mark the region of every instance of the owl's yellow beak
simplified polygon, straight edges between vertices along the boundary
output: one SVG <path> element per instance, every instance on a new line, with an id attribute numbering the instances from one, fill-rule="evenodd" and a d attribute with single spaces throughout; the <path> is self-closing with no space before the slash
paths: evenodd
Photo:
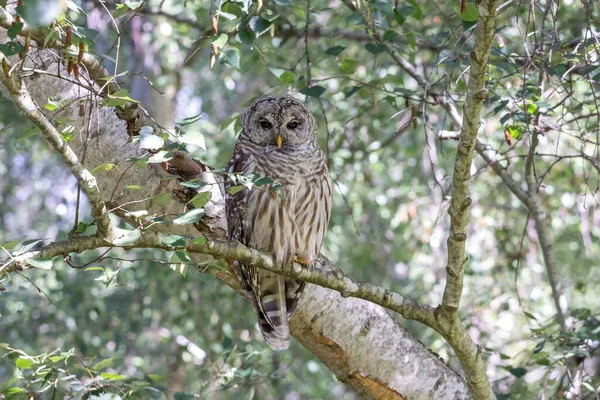
<path id="1" fill-rule="evenodd" d="M 276 140 L 277 146 L 280 150 L 282 146 L 283 139 L 281 135 L 277 135 Z"/>

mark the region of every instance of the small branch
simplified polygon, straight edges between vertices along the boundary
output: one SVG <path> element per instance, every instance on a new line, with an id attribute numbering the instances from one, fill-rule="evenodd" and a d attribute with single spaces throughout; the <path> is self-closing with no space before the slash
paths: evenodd
<path id="1" fill-rule="evenodd" d="M 11 68 L 5 55 L 0 54 L 0 59 L 3 69 L 0 73 L 0 80 L 7 88 L 12 100 L 41 131 L 44 137 L 58 153 L 78 182 L 90 202 L 92 215 L 96 221 L 98 228 L 98 235 L 104 238 L 111 239 L 113 232 L 113 228 L 108 215 L 107 208 L 102 197 L 95 178 L 82 164 L 70 147 L 62 138 L 57 130 L 41 111 L 30 96 L 19 74 L 15 71 L 9 76 L 4 72 Z"/>
<path id="2" fill-rule="evenodd" d="M 507 187 L 522 203 L 526 205 L 528 201 L 528 193 L 520 187 L 519 183 L 513 179 L 505 169 L 490 155 L 488 151 L 493 150 L 492 148 L 478 140 L 475 147 L 477 151 L 487 163 L 491 166 L 494 171 L 502 180 Z"/>
<path id="3" fill-rule="evenodd" d="M 449 316 L 457 315 L 462 291 L 465 256 L 465 249 L 468 208 L 471 203 L 468 191 L 471 177 L 470 170 L 480 122 L 480 115 L 483 101 L 488 97 L 485 89 L 486 73 L 494 32 L 494 25 L 498 1 L 494 0 L 480 3 L 479 10 L 480 14 L 476 29 L 475 46 L 471 54 L 471 60 L 466 102 L 464 106 L 463 118 L 453 175 L 453 194 L 450 204 L 449 213 L 451 218 L 448 248 L 447 281 L 443 297 L 442 308 Z"/>
<path id="4" fill-rule="evenodd" d="M 322 255 L 319 260 L 320 268 L 316 268 L 312 271 L 296 263 L 292 266 L 283 267 L 277 266 L 270 255 L 237 243 L 219 241 L 206 238 L 201 244 L 196 240 L 185 240 L 185 244 L 175 246 L 164 243 L 165 235 L 150 231 L 129 231 L 119 230 L 113 243 L 117 243 L 130 235 L 139 233 L 138 238 L 123 245 L 115 245 L 100 237 L 86 237 L 74 238 L 67 241 L 51 243 L 39 250 L 25 253 L 10 259 L 0 265 L 0 273 L 9 273 L 30 268 L 26 260 L 33 259 L 50 259 L 59 255 L 66 256 L 71 253 L 80 253 L 84 251 L 108 247 L 131 249 L 136 248 L 147 248 L 162 249 L 168 251 L 183 250 L 193 253 L 210 255 L 218 259 L 235 260 L 292 278 L 311 283 L 340 292 L 342 296 L 360 298 L 397 312 L 407 319 L 415 320 L 425 324 L 439 331 L 441 329 L 436 320 L 433 308 L 419 303 L 383 288 L 371 284 L 358 282 L 347 276 Z"/>
<path id="5" fill-rule="evenodd" d="M 560 326 L 564 329 L 566 326 L 564 311 L 561 305 L 561 298 L 563 295 L 563 290 L 558 275 L 557 263 L 552 250 L 552 243 L 546 221 L 546 217 L 542 207 L 538 189 L 538 184 L 535 178 L 534 165 L 534 159 L 535 151 L 539 142 L 537 130 L 536 132 L 535 126 L 531 138 L 531 144 L 529 154 L 526 161 L 526 180 L 528 188 L 528 196 L 526 204 L 529 211 L 534 220 L 536 230 L 544 261 L 553 298 L 557 312 L 557 320 Z"/>

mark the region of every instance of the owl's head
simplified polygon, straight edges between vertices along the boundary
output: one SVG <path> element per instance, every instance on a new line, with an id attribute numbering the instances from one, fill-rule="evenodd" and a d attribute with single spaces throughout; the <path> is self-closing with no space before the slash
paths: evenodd
<path id="1" fill-rule="evenodd" d="M 241 120 L 241 124 L 243 128 L 242 135 L 255 144 L 262 146 L 270 146 L 284 150 L 305 146 L 316 142 L 315 131 L 315 120 L 309 110 L 299 101 L 291 97 L 269 97 L 257 99 L 244 114 Z"/>

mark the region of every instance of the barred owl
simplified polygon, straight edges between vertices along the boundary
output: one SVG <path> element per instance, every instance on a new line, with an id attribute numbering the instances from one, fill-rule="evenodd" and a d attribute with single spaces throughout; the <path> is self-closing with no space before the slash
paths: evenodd
<path id="1" fill-rule="evenodd" d="M 332 202 L 332 189 L 325 157 L 317 143 L 315 121 L 309 110 L 299 101 L 290 97 L 264 97 L 254 102 L 241 118 L 242 130 L 227 168 L 226 189 L 226 211 L 229 239 L 271 254 L 278 265 L 289 265 L 294 261 L 309 268 L 313 267 L 318 257 L 330 217 Z M 238 279 L 245 293 L 252 300 L 260 329 L 268 345 L 275 350 L 287 350 L 289 343 L 289 333 L 288 322 L 296 307 L 305 286 L 304 282 L 291 279 L 248 265 L 234 262 Z M 235 184 L 236 176 L 249 176 L 253 174 L 271 178 L 273 183 L 235 191 L 228 190 Z"/>

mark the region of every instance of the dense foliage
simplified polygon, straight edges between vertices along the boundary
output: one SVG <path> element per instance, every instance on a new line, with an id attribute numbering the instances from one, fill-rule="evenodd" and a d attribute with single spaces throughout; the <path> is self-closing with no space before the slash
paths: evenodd
<path id="1" fill-rule="evenodd" d="M 140 101 L 160 124 L 171 128 L 178 120 L 193 144 L 187 148 L 194 157 L 220 169 L 226 164 L 239 129 L 238 115 L 258 95 L 291 93 L 304 99 L 318 121 L 320 141 L 326 152 L 337 191 L 332 219 L 323 251 L 353 278 L 377 284 L 430 305 L 441 303 L 448 227 L 447 211 L 458 128 L 442 104 L 447 101 L 462 110 L 478 8 L 470 1 L 462 14 L 460 2 L 398 1 L 206 1 L 68 2 L 47 33 L 63 39 L 68 25 L 90 54 L 99 55 L 128 90 L 120 95 Z M 548 227 L 558 268 L 558 285 L 552 291 L 534 217 L 483 157 L 476 158 L 472 171 L 470 224 L 467 243 L 468 260 L 461 316 L 488 358 L 488 374 L 499 399 L 595 398 L 600 390 L 600 322 L 597 298 L 600 294 L 600 8 L 592 2 L 537 0 L 525 3 L 507 0 L 499 8 L 479 139 L 490 148 L 484 152 L 520 187 L 534 186 Z M 211 276 L 185 265 L 185 257 L 154 250 L 77 255 L 68 264 L 60 263 L 0 278 L 0 393 L 14 399 L 33 389 L 50 393 L 149 398 L 264 398 L 355 398 L 351 391 L 295 341 L 288 352 L 276 353 L 267 348 L 256 328 L 250 305 Z M 66 239 L 71 231 L 78 200 L 76 183 L 24 116 L 17 114 L 10 100 L 0 98 L 0 245 L 9 252 L 36 245 L 38 240 Z M 421 325 L 404 321 L 410 332 L 458 369 L 451 350 L 441 336 Z M 30 23 L 46 24 L 46 13 L 52 0 L 26 1 L 21 12 Z M 0 44 L 3 54 L 19 50 L 19 40 Z M 416 68 L 409 74 L 390 49 Z M 566 322 L 557 317 L 556 304 L 562 304 Z M 79 212 L 90 223 L 84 201 Z M 48 98 L 48 109 L 61 100 Z"/>

